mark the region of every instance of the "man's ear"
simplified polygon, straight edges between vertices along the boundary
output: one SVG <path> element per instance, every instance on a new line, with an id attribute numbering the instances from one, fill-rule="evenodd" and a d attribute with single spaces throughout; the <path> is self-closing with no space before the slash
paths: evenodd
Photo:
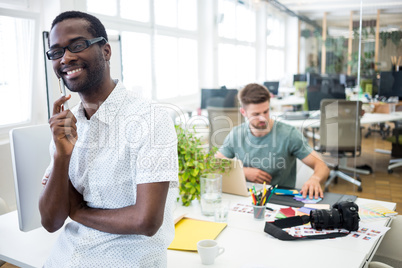
<path id="1" fill-rule="evenodd" d="M 110 61 L 111 55 L 112 54 L 111 47 L 109 43 L 106 43 L 103 48 L 103 54 L 106 61 Z"/>
<path id="2" fill-rule="evenodd" d="M 244 108 L 243 107 L 239 107 L 241 108 L 239 109 L 241 114 L 245 117 L 246 117 L 246 112 Z"/>

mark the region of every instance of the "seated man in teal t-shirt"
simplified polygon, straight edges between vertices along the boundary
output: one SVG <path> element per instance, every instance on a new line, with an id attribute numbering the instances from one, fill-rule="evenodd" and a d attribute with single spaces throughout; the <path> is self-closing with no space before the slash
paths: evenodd
<path id="1" fill-rule="evenodd" d="M 329 169 L 319 156 L 306 142 L 302 134 L 296 128 L 270 118 L 270 93 L 264 86 L 257 84 L 248 84 L 239 94 L 239 100 L 241 104 L 240 112 L 247 119 L 246 122 L 234 128 L 226 138 L 222 146 L 216 154 L 217 158 L 233 158 L 235 157 L 243 162 L 245 176 L 248 181 L 259 183 L 265 182 L 272 185 L 278 184 L 279 187 L 295 187 L 296 175 L 296 158 L 300 159 L 303 163 L 314 169 L 314 173 L 302 187 L 301 192 L 304 198 L 308 194 L 310 198 L 314 198 L 323 197 L 323 191 L 320 184 L 327 179 L 329 174 Z"/>

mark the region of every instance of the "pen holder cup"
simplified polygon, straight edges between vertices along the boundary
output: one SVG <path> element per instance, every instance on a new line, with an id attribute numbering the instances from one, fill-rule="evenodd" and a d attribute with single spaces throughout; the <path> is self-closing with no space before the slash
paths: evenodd
<path id="1" fill-rule="evenodd" d="M 266 207 L 264 206 L 259 206 L 253 205 L 253 211 L 254 219 L 257 220 L 264 220 L 265 218 L 265 213 Z"/>

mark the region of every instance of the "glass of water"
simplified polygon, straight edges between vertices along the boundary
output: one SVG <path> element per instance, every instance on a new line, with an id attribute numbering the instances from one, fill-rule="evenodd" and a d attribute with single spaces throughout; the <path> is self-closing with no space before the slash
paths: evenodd
<path id="1" fill-rule="evenodd" d="M 228 200 L 222 199 L 220 204 L 217 204 L 214 211 L 215 222 L 227 222 L 230 208 L 230 201 Z"/>
<path id="2" fill-rule="evenodd" d="M 205 174 L 201 176 L 200 181 L 201 203 L 201 210 L 203 215 L 209 216 L 213 216 L 216 206 L 221 203 L 222 193 L 222 175 L 218 174 Z"/>

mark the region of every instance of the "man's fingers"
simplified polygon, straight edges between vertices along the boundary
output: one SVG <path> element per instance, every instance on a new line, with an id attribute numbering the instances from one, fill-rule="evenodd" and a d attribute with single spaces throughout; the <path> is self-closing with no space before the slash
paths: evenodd
<path id="1" fill-rule="evenodd" d="M 71 98 L 71 95 L 67 95 L 69 96 L 63 96 L 56 100 L 53 105 L 53 111 L 52 115 L 55 115 L 63 111 L 62 107 L 63 103 L 64 103 Z"/>

